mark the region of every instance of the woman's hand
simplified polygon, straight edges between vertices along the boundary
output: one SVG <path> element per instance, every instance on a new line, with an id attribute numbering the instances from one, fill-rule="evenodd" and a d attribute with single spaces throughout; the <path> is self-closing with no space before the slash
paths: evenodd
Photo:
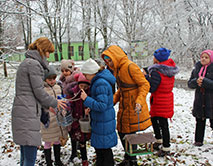
<path id="1" fill-rule="evenodd" d="M 67 101 L 61 100 L 57 100 L 58 102 L 57 106 L 58 110 L 63 109 L 63 110 L 67 107 L 66 102 Z"/>
<path id="2" fill-rule="evenodd" d="M 141 110 L 141 105 L 138 103 L 136 103 L 135 109 L 136 113 L 139 113 Z"/>
<path id="3" fill-rule="evenodd" d="M 86 92 L 82 89 L 81 90 L 81 96 L 80 96 L 82 100 L 84 100 L 88 97 L 87 96 Z"/>

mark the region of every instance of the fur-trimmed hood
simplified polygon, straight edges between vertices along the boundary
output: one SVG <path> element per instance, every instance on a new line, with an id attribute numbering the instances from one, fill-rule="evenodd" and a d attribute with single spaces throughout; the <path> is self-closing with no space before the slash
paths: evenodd
<path id="1" fill-rule="evenodd" d="M 162 62 L 158 64 L 155 64 L 149 67 L 148 70 L 148 71 L 150 75 L 152 71 L 158 71 L 163 74 L 169 77 L 175 76 L 179 71 L 180 70 L 179 67 L 177 67 L 172 59 L 168 59 L 167 61 Z"/>

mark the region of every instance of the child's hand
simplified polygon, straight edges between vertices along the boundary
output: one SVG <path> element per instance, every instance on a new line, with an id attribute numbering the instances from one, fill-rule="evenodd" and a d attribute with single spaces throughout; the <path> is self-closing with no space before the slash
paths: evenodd
<path id="1" fill-rule="evenodd" d="M 80 96 L 82 100 L 85 100 L 87 97 L 87 95 L 83 89 L 81 89 L 81 96 Z"/>
<path id="2" fill-rule="evenodd" d="M 67 112 L 66 110 L 62 110 L 61 114 L 65 117 Z"/>
<path id="3" fill-rule="evenodd" d="M 143 69 L 142 73 L 145 75 L 147 75 L 147 72 Z"/>
<path id="4" fill-rule="evenodd" d="M 50 106 L 49 111 L 55 114 L 56 115 L 55 109 L 51 107 Z"/>
<path id="5" fill-rule="evenodd" d="M 90 108 L 86 108 L 85 111 L 85 115 L 88 115 L 90 111 Z"/>
<path id="6" fill-rule="evenodd" d="M 201 88 L 204 77 L 200 77 L 197 79 L 197 83 L 199 87 L 200 86 Z"/>

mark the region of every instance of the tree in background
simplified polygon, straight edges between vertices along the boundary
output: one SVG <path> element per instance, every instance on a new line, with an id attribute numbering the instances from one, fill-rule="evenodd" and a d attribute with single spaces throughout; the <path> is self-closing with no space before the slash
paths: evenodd
<path id="1" fill-rule="evenodd" d="M 147 42 L 149 54 L 152 54 L 154 50 L 160 47 L 165 47 L 171 49 L 173 58 L 181 63 L 186 63 L 186 57 L 195 63 L 201 51 L 205 49 L 211 49 L 213 46 L 213 32 L 213 16 L 212 18 L 213 5 L 212 0 L 149 0 L 150 1 L 142 0 L 90 0 L 86 1 L 80 0 L 39 0 L 33 1 L 21 0 L 0 0 L 1 9 L 0 12 L 0 33 L 8 36 L 0 36 L 0 45 L 11 46 L 11 41 L 15 41 L 20 44 L 18 37 L 21 34 L 26 47 L 34 37 L 38 37 L 39 34 L 37 26 L 42 25 L 41 31 L 54 42 L 56 47 L 55 58 L 57 60 L 63 59 L 62 50 L 62 42 L 66 40 L 69 46 L 70 42 L 78 37 L 84 43 L 86 40 L 89 44 L 90 56 L 96 56 L 95 49 L 96 40 L 102 48 L 101 52 L 108 46 L 112 44 L 119 44 L 130 56 L 131 52 L 131 44 L 133 40 L 142 40 Z M 14 31 L 14 28 L 19 29 L 23 29 L 23 33 Z M 20 11 L 20 7 L 16 8 L 17 4 L 24 7 Z M 23 18 L 20 24 L 17 17 Z M 18 36 L 11 37 L 16 34 Z M 70 47 L 67 51 L 70 52 Z M 23 28 L 18 27 L 22 25 Z M 13 23 L 17 21 L 17 24 Z M 57 55 L 58 51 L 60 55 Z"/>

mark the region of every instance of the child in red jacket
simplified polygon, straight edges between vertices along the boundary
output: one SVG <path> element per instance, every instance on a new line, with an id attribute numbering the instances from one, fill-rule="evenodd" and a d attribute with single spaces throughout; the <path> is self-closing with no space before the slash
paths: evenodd
<path id="1" fill-rule="evenodd" d="M 174 75 L 178 73 L 180 71 L 179 70 L 175 63 L 172 59 L 167 59 L 170 55 L 171 50 L 169 50 L 165 48 L 159 48 L 161 49 L 157 49 L 154 53 L 154 60 L 153 58 L 154 65 L 150 66 L 148 69 L 149 74 L 150 75 L 146 74 L 146 77 L 149 82 L 151 87 L 150 90 L 151 94 L 150 101 L 151 108 L 150 112 L 152 124 L 155 136 L 157 140 L 155 144 L 154 145 L 154 149 L 159 150 L 158 154 L 159 158 L 169 154 L 170 152 L 170 134 L 169 129 L 168 118 L 172 118 L 174 111 L 173 92 L 172 92 L 174 85 Z M 163 145 L 161 149 L 160 148 L 161 143 Z"/>

